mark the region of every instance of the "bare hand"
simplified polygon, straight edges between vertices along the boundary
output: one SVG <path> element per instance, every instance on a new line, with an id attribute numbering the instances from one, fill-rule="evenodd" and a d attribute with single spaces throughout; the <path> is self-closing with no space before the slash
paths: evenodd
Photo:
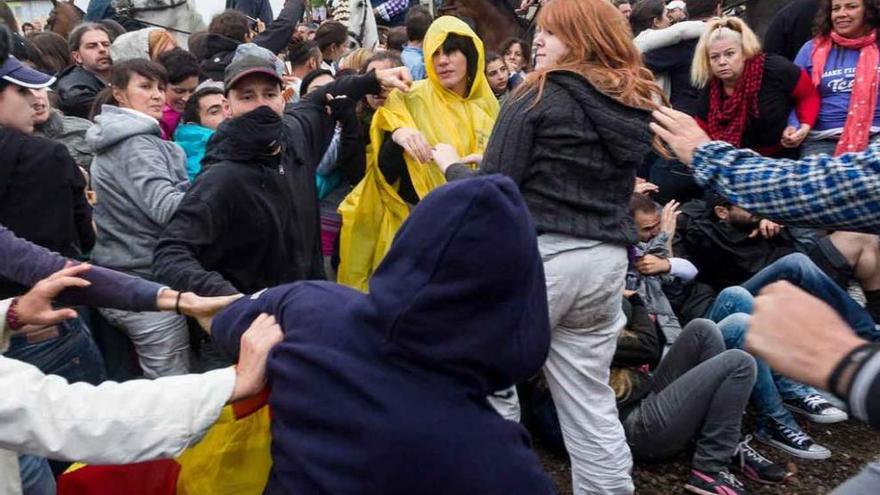
<path id="1" fill-rule="evenodd" d="M 181 295 L 180 309 L 181 313 L 195 318 L 205 331 L 210 332 L 213 319 L 218 312 L 239 298 L 244 295 L 238 294 L 228 296 L 208 297 L 204 297 L 198 296 L 193 293 L 188 292 Z"/>
<path id="2" fill-rule="evenodd" d="M 808 124 L 801 124 L 799 128 L 796 128 L 792 126 L 788 126 L 783 132 L 781 140 L 781 146 L 788 148 L 798 148 L 810 132 L 811 128 Z"/>
<path id="3" fill-rule="evenodd" d="M 658 256 L 647 254 L 637 260 L 635 266 L 638 271 L 643 275 L 649 276 L 667 273 L 671 270 L 671 262 L 667 259 L 658 257 Z"/>
<path id="4" fill-rule="evenodd" d="M 680 161 L 689 166 L 693 160 L 693 154 L 696 148 L 711 141 L 709 137 L 702 129 L 693 118 L 686 114 L 667 107 L 662 107 L 658 110 L 654 111 L 652 115 L 655 121 L 650 124 L 650 128 L 670 147 Z"/>
<path id="5" fill-rule="evenodd" d="M 432 158 L 432 149 L 423 134 L 419 131 L 415 129 L 402 127 L 396 130 L 392 134 L 392 138 L 394 142 L 403 147 L 407 154 L 421 163 L 428 163 Z"/>
<path id="6" fill-rule="evenodd" d="M 477 153 L 472 153 L 460 159 L 460 163 L 471 164 L 479 165 L 482 161 L 483 157 L 483 154 Z"/>
<path id="7" fill-rule="evenodd" d="M 432 149 L 432 156 L 434 161 L 440 169 L 444 174 L 451 164 L 463 162 L 456 149 L 451 145 L 444 143 L 439 143 Z"/>
<path id="8" fill-rule="evenodd" d="M 236 381 L 230 401 L 238 400 L 258 393 L 266 383 L 266 366 L 268 354 L 272 348 L 283 340 L 283 332 L 273 316 L 265 314 L 260 314 L 242 335 L 238 365 L 236 369 Z"/>
<path id="9" fill-rule="evenodd" d="M 676 232 L 677 222 L 677 218 L 682 212 L 678 209 L 681 204 L 673 199 L 664 206 L 662 210 L 660 227 L 662 232 L 666 233 L 669 239 L 672 239 Z"/>
<path id="10" fill-rule="evenodd" d="M 750 233 L 749 238 L 753 238 L 759 235 L 765 239 L 769 239 L 779 234 L 782 228 L 782 226 L 766 219 L 760 219 L 759 226 Z"/>
<path id="11" fill-rule="evenodd" d="M 755 300 L 754 310 L 745 341 L 746 350 L 766 361 L 771 368 L 797 381 L 827 390 L 830 375 L 836 365 L 851 350 L 863 342 L 829 305 L 785 281 L 769 285 L 763 289 Z"/>
<path id="12" fill-rule="evenodd" d="M 413 83 L 411 75 L 409 71 L 406 67 L 395 67 L 395 68 L 376 70 L 375 75 L 376 79 L 382 87 L 383 91 L 389 91 L 393 89 L 397 89 L 405 93 L 409 91 Z"/>
<path id="13" fill-rule="evenodd" d="M 90 264 L 81 264 L 73 265 L 69 261 L 65 267 L 46 278 L 38 282 L 24 295 L 19 298 L 16 309 L 19 321 L 24 324 L 45 326 L 54 324 L 69 319 L 76 318 L 78 314 L 75 310 L 67 308 L 59 309 L 54 309 L 51 302 L 65 289 L 73 287 L 88 287 L 92 283 L 78 277 L 92 268 Z"/>
<path id="14" fill-rule="evenodd" d="M 637 177 L 634 189 L 634 192 L 640 194 L 648 194 L 652 193 L 659 192 L 659 187 L 652 183 L 647 181 L 644 179 Z"/>

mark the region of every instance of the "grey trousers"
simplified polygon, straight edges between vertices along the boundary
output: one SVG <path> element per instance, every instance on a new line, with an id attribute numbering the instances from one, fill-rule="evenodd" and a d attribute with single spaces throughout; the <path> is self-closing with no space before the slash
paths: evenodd
<path id="1" fill-rule="evenodd" d="M 740 349 L 726 350 L 722 335 L 716 324 L 710 320 L 696 319 L 689 323 L 663 359 L 654 374 L 654 388 L 626 417 L 623 422 L 632 453 L 636 459 L 651 461 L 664 459 L 684 449 L 692 439 L 696 440 L 696 450 L 692 463 L 694 468 L 707 473 L 715 473 L 727 468 L 741 437 L 741 419 L 755 382 L 756 368 L 754 358 Z"/>
<path id="2" fill-rule="evenodd" d="M 100 311 L 107 321 L 127 334 L 133 343 L 139 359 L 139 363 L 146 378 L 185 374 L 190 372 L 189 335 L 185 317 L 167 312 L 135 312 L 101 308 Z"/>
<path id="3" fill-rule="evenodd" d="M 617 410 L 615 395 L 609 385 L 610 363 L 615 352 L 618 335 L 626 322 L 621 305 L 627 265 L 626 248 L 599 242 L 556 235 L 542 235 L 537 239 L 544 263 L 552 335 L 550 351 L 543 371 L 556 407 L 565 445 L 571 460 L 573 491 L 576 495 L 591 494 L 630 494 L 635 489 L 631 478 L 632 460 Z"/>
<path id="4" fill-rule="evenodd" d="M 860 473 L 842 484 L 832 491 L 830 495 L 866 495 L 880 493 L 880 461 L 876 461 L 865 466 Z"/>

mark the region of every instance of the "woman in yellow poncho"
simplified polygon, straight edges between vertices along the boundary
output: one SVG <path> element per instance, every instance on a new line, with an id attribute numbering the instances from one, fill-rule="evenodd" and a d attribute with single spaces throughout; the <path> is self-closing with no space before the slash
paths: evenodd
<path id="1" fill-rule="evenodd" d="M 386 253 L 396 232 L 408 215 L 409 209 L 432 190 L 446 182 L 438 168 L 423 165 L 431 160 L 431 148 L 438 143 L 449 143 L 463 156 L 482 155 L 489 138 L 500 107 L 484 75 L 484 49 L 481 40 L 464 22 L 454 17 L 444 16 L 435 20 L 426 34 L 423 45 L 426 61 L 427 79 L 415 83 L 409 93 L 392 92 L 384 105 L 374 115 L 370 131 L 371 145 L 368 149 L 367 171 L 364 179 L 338 208 L 343 220 L 340 242 L 340 262 L 338 282 L 366 292 L 369 278 Z"/>

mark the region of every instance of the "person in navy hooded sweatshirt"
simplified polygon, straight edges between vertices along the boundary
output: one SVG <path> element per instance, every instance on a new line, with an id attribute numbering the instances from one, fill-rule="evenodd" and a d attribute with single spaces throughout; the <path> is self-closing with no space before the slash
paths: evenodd
<path id="1" fill-rule="evenodd" d="M 330 282 L 306 281 L 275 287 L 238 300 L 215 318 L 211 329 L 219 347 L 234 357 L 242 333 L 260 313 L 273 314 L 285 332 L 284 341 L 270 352 L 267 375 L 271 388 L 273 466 L 265 494 L 468 494 L 554 494 L 553 485 L 531 449 L 526 431 L 517 423 L 503 419 L 485 400 L 488 393 L 504 389 L 536 374 L 547 357 L 550 334 L 544 275 L 533 223 L 514 182 L 497 174 L 449 184 L 432 192 L 412 212 L 370 282 L 368 295 Z"/>

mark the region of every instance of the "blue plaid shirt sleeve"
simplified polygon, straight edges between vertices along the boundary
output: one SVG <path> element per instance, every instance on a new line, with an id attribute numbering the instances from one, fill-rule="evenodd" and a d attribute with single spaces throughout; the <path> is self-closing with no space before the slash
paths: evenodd
<path id="1" fill-rule="evenodd" d="M 395 16 L 405 11 L 409 5 L 409 0 L 389 0 L 375 7 L 377 12 L 385 21 L 390 21 Z"/>
<path id="2" fill-rule="evenodd" d="M 696 148 L 692 165 L 696 181 L 706 187 L 711 187 L 737 205 L 752 213 L 767 217 L 784 225 L 880 233 L 880 143 L 873 143 L 865 152 L 845 154 L 837 157 L 822 155 L 811 156 L 799 161 L 767 158 L 749 150 L 737 149 L 727 143 L 715 141 Z"/>

